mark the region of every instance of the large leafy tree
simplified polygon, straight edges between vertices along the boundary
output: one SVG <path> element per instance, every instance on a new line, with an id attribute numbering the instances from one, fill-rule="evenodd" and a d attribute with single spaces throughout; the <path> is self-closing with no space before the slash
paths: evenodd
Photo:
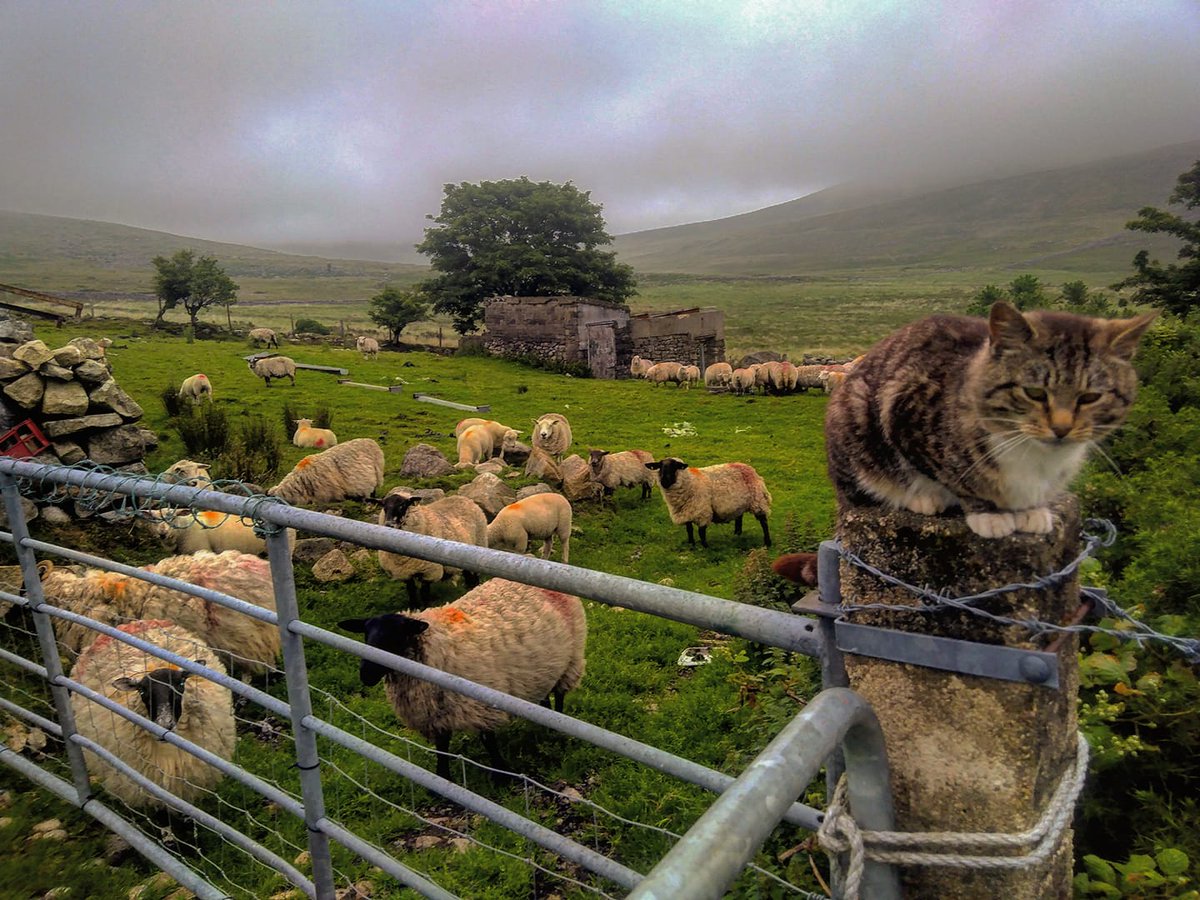
<path id="1" fill-rule="evenodd" d="M 369 316 L 372 321 L 388 330 L 391 343 L 398 343 L 401 332 L 408 325 L 428 317 L 428 301 L 417 291 L 412 290 L 404 291 L 394 286 L 388 286 L 370 299 Z"/>
<path id="2" fill-rule="evenodd" d="M 1147 250 L 1140 251 L 1133 260 L 1135 273 L 1113 287 L 1135 287 L 1134 301 L 1153 305 L 1182 316 L 1200 305 L 1200 221 L 1151 207 L 1139 210 L 1138 218 L 1126 223 L 1128 229 L 1154 233 L 1170 234 L 1184 242 L 1176 257 L 1182 262 L 1163 265 L 1157 260 L 1151 260 Z M 1179 176 L 1176 186 L 1168 200 L 1169 204 L 1181 204 L 1188 212 L 1200 206 L 1200 159 L 1190 169 Z"/>
<path id="3" fill-rule="evenodd" d="M 152 261 L 155 268 L 155 294 L 158 299 L 159 311 L 154 326 L 161 322 L 167 311 L 182 304 L 189 316 L 193 329 L 198 325 L 197 318 L 201 310 L 216 305 L 230 307 L 236 300 L 238 285 L 232 281 L 213 257 L 203 256 L 197 259 L 192 249 L 178 250 L 172 257 L 157 256 Z"/>
<path id="4" fill-rule="evenodd" d="M 615 253 L 601 249 L 612 241 L 601 215 L 602 208 L 572 184 L 535 183 L 524 177 L 514 180 L 446 185 L 439 215 L 427 217 L 437 224 L 428 228 L 417 250 L 428 256 L 437 275 L 420 286 L 437 311 L 452 314 L 456 331 L 464 334 L 477 328 L 484 299 L 499 295 L 536 296 L 575 295 L 623 302 L 635 293 L 636 284 L 631 267 L 616 262 Z"/>

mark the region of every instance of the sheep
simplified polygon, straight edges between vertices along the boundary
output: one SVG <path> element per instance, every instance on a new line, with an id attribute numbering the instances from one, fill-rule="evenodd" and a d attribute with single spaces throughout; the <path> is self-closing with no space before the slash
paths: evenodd
<path id="1" fill-rule="evenodd" d="M 749 512 L 757 518 L 763 531 L 764 546 L 771 546 L 767 518 L 770 512 L 771 498 L 763 480 L 751 466 L 738 462 L 720 464 L 701 468 L 689 467 L 685 462 L 673 457 L 645 465 L 657 473 L 659 486 L 673 523 L 685 525 L 689 542 L 694 547 L 693 524 L 698 526 L 701 546 L 707 547 L 706 532 L 708 524 L 735 521 L 734 534 L 741 535 L 743 514 Z"/>
<path id="2" fill-rule="evenodd" d="M 479 505 L 465 497 L 452 495 L 420 506 L 418 497 L 402 492 L 394 492 L 385 497 L 379 517 L 379 524 L 398 529 L 482 547 L 488 547 L 487 519 Z M 434 562 L 379 550 L 378 557 L 381 568 L 394 579 L 406 582 L 410 604 L 429 603 L 432 583 L 451 577 L 459 571 Z M 476 573 L 463 571 L 463 578 L 468 587 L 476 587 L 480 581 Z"/>
<path id="3" fill-rule="evenodd" d="M 296 447 L 326 449 L 337 445 L 338 441 L 336 435 L 332 430 L 325 428 L 313 428 L 311 419 L 302 418 L 295 420 L 296 429 L 293 435 L 292 442 Z"/>
<path id="4" fill-rule="evenodd" d="M 231 690 L 203 676 L 192 674 L 110 636 L 101 634 L 78 658 L 71 671 L 72 679 L 223 759 L 231 760 L 237 742 Z M 221 771 L 80 694 L 72 693 L 71 704 L 78 732 L 111 752 L 158 786 L 192 803 L 210 792 L 223 778 Z M 225 669 L 201 637 L 167 619 L 138 620 L 117 626 L 118 630 L 195 661 L 224 676 Z M 153 807 L 166 805 L 90 750 L 83 751 L 88 769 L 111 795 L 131 807 Z"/>
<path id="5" fill-rule="evenodd" d="M 644 359 L 638 355 L 634 355 L 630 364 L 630 373 L 633 378 L 644 378 L 647 372 L 654 364 L 652 360 Z"/>
<path id="6" fill-rule="evenodd" d="M 791 393 L 796 390 L 798 382 L 798 368 L 792 363 L 786 360 L 780 363 L 779 376 L 779 387 L 782 392 Z"/>
<path id="7" fill-rule="evenodd" d="M 781 363 L 777 361 L 767 361 L 759 366 L 756 372 L 755 384 L 761 394 L 765 394 L 769 391 L 774 391 L 778 382 L 779 376 L 778 374 Z"/>
<path id="8" fill-rule="evenodd" d="M 367 336 L 358 336 L 356 342 L 356 349 L 363 354 L 364 359 L 371 359 L 376 358 L 380 350 L 379 342 L 374 338 Z"/>
<path id="9" fill-rule="evenodd" d="M 472 426 L 479 426 L 487 430 L 492 437 L 493 447 L 493 456 L 500 455 L 506 435 L 511 431 L 514 439 L 523 433 L 497 421 L 471 417 L 459 421 L 456 425 L 454 434 L 457 439 L 466 429 Z"/>
<path id="10" fill-rule="evenodd" d="M 733 370 L 730 364 L 726 362 L 718 362 L 710 365 L 705 369 L 704 376 L 705 386 L 710 389 L 724 389 L 732 386 Z"/>
<path id="11" fill-rule="evenodd" d="M 757 369 L 757 365 L 752 366 L 733 370 L 731 383 L 735 393 L 740 396 L 753 391 L 755 385 Z"/>
<path id="12" fill-rule="evenodd" d="M 698 366 L 694 365 L 685 365 L 680 368 L 678 378 L 680 386 L 690 389 L 693 385 L 697 385 L 701 383 L 701 372 Z"/>
<path id="13" fill-rule="evenodd" d="M 166 483 L 179 483 L 201 488 L 211 488 L 212 480 L 209 473 L 210 465 L 193 461 L 188 459 L 183 459 L 174 463 L 162 473 L 161 478 Z"/>
<path id="14" fill-rule="evenodd" d="M 572 442 L 572 432 L 568 421 L 563 415 L 556 413 L 548 413 L 536 419 L 534 430 L 532 434 L 532 444 L 534 448 L 543 450 L 551 456 L 560 461 Z"/>
<path id="15" fill-rule="evenodd" d="M 650 495 L 655 476 L 646 468 L 646 464 L 654 461 L 653 455 L 643 450 L 635 449 L 613 453 L 600 449 L 590 449 L 589 460 L 594 480 L 603 486 L 605 496 L 612 496 L 616 487 L 641 486 L 641 500 L 647 499 Z"/>
<path id="16" fill-rule="evenodd" d="M 265 539 L 256 534 L 251 521 L 235 515 L 209 510 L 197 511 L 184 508 L 169 510 L 147 510 L 139 514 L 148 520 L 150 530 L 172 554 L 191 555 L 203 550 L 218 553 L 230 550 L 257 555 L 267 552 Z M 289 548 L 294 548 L 295 529 L 288 529 Z"/>
<path id="17" fill-rule="evenodd" d="M 280 346 L 275 332 L 269 328 L 262 327 L 250 330 L 248 336 L 251 342 L 256 346 L 261 342 L 268 348 Z"/>
<path id="18" fill-rule="evenodd" d="M 830 394 L 847 379 L 848 372 L 831 369 L 821 374 L 825 393 Z"/>
<path id="19" fill-rule="evenodd" d="M 457 446 L 458 460 L 455 467 L 459 469 L 471 467 L 488 459 L 493 455 L 494 443 L 491 433 L 483 426 L 476 425 L 467 428 L 457 436 L 456 442 Z"/>
<path id="20" fill-rule="evenodd" d="M 269 387 L 272 378 L 279 379 L 286 378 L 290 379 L 291 386 L 295 386 L 295 378 L 296 364 L 291 358 L 282 356 L 264 357 L 249 361 L 249 368 L 255 375 L 264 379 L 265 385 Z"/>
<path id="21" fill-rule="evenodd" d="M 341 502 L 350 498 L 363 499 L 373 496 L 383 483 L 384 469 L 384 454 L 374 439 L 356 438 L 321 452 L 302 458 L 291 471 L 276 485 L 268 489 L 267 493 L 294 505 L 317 505 Z"/>
<path id="22" fill-rule="evenodd" d="M 682 367 L 680 363 L 676 362 L 661 362 L 651 366 L 645 373 L 645 378 L 656 386 L 669 382 L 679 382 L 679 371 Z"/>
<path id="23" fill-rule="evenodd" d="M 811 388 L 823 388 L 823 374 L 828 371 L 828 367 L 820 365 L 803 365 L 796 367 L 796 389 L 800 391 L 806 391 Z"/>
<path id="24" fill-rule="evenodd" d="M 530 540 L 542 540 L 542 557 L 550 559 L 554 535 L 558 536 L 561 549 L 562 563 L 569 562 L 569 545 L 572 520 L 572 508 L 569 499 L 557 493 L 539 493 L 509 504 L 500 510 L 486 529 L 487 546 L 492 549 L 505 550 L 521 554 L 526 552 Z"/>
<path id="25" fill-rule="evenodd" d="M 585 670 L 586 618 L 580 598 L 495 577 L 448 605 L 407 615 L 391 614 L 339 622 L 345 631 L 364 634 L 366 645 L 412 659 L 527 701 L 545 703 L 550 696 L 562 713 L 566 694 L 580 683 Z M 365 659 L 360 664 L 360 682 L 369 687 L 386 678 L 386 693 L 399 719 L 433 743 L 438 754 L 437 775 L 449 779 L 449 742 L 453 731 L 481 731 L 494 768 L 505 771 L 508 767 L 500 755 L 492 731 L 509 719 L 508 714 L 492 706 Z"/>
<path id="26" fill-rule="evenodd" d="M 207 376 L 202 373 L 197 373 L 183 380 L 177 396 L 197 402 L 204 400 L 212 400 L 213 395 L 211 383 Z"/>
<path id="27" fill-rule="evenodd" d="M 230 667 L 257 675 L 274 666 L 281 642 L 277 626 L 205 600 L 129 576 L 98 569 L 86 569 L 80 574 L 44 561 L 39 564 L 44 593 L 49 603 L 111 625 L 130 620 L 167 618 L 198 635 Z M 256 556 L 231 550 L 216 554 L 207 551 L 169 557 L 143 569 L 197 586 L 214 589 L 270 611 L 275 612 L 274 590 L 268 563 Z M 69 654 L 78 654 L 96 634 L 90 628 L 63 620 L 55 623 L 59 642 Z"/>

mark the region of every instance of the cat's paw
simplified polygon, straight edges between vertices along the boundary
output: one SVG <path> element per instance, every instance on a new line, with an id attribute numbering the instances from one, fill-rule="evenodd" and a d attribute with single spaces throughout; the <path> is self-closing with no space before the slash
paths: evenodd
<path id="1" fill-rule="evenodd" d="M 1045 507 L 1037 507 L 1014 512 L 1015 529 L 1020 532 L 1036 534 L 1045 534 L 1051 532 L 1053 528 L 1053 517 L 1051 511 Z"/>
<path id="2" fill-rule="evenodd" d="M 969 528 L 977 535 L 987 538 L 997 538 L 1009 536 L 1017 529 L 1014 514 L 1010 512 L 967 513 L 966 520 Z"/>
<path id="3" fill-rule="evenodd" d="M 948 507 L 938 497 L 927 494 L 907 498 L 904 505 L 909 510 L 917 514 L 931 516 L 942 512 Z"/>

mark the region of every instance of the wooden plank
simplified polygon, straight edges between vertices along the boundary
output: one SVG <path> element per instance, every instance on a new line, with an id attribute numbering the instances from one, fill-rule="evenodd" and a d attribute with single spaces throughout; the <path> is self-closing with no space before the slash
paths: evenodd
<path id="1" fill-rule="evenodd" d="M 418 401 L 431 403 L 465 411 L 484 412 L 490 412 L 490 405 L 471 405 L 454 402 L 434 397 L 421 393 L 414 393 L 413 398 Z"/>
<path id="2" fill-rule="evenodd" d="M 39 310 L 15 304 L 0 301 L 0 308 L 8 309 L 27 315 L 54 321 L 61 324 L 64 318 L 62 314 Z"/>
<path id="3" fill-rule="evenodd" d="M 397 385 L 391 386 L 360 383 L 342 379 L 338 379 L 338 383 L 342 385 L 351 386 L 355 386 L 374 390 L 395 393 L 401 392 L 405 389 L 403 385 Z"/>

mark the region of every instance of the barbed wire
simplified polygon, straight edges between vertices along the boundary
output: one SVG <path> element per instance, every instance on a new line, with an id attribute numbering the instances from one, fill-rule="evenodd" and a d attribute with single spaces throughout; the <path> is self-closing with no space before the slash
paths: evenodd
<path id="1" fill-rule="evenodd" d="M 913 594 L 921 602 L 912 605 L 879 603 L 845 604 L 839 607 L 846 612 L 877 611 L 929 613 L 947 609 L 953 609 L 1000 625 L 1022 627 L 1035 636 L 1046 634 L 1102 634 L 1143 646 L 1147 643 L 1159 643 L 1180 654 L 1192 665 L 1200 665 L 1200 639 L 1163 634 L 1139 620 L 1112 600 L 1103 589 L 1089 586 L 1080 587 L 1082 595 L 1105 615 L 1126 622 L 1132 629 L 1117 629 L 1078 623 L 1064 625 L 1040 620 L 1034 617 L 1013 617 L 992 613 L 978 606 L 984 601 L 1023 590 L 1045 590 L 1058 586 L 1070 578 L 1086 560 L 1093 557 L 1097 549 L 1111 546 L 1116 540 L 1117 530 L 1111 521 L 1104 519 L 1086 519 L 1083 530 L 1084 548 L 1077 556 L 1060 569 L 1029 582 L 1013 583 L 963 596 L 952 596 L 909 583 L 868 563 L 837 541 L 833 542 L 840 557 L 852 566 L 873 576 L 885 583 Z"/>

